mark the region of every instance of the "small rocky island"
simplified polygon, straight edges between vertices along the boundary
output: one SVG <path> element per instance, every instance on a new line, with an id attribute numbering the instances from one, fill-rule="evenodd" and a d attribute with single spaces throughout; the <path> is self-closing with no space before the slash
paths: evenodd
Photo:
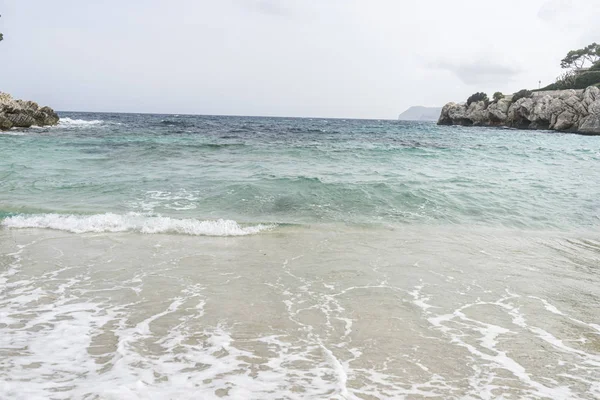
<path id="1" fill-rule="evenodd" d="M 546 129 L 592 135 L 600 135 L 600 88 L 591 86 L 583 90 L 565 90 L 530 92 L 522 91 L 511 96 L 497 97 L 491 102 L 487 99 L 459 104 L 450 102 L 444 106 L 438 121 L 438 125 L 489 126 L 504 126 L 522 129 Z"/>
<path id="2" fill-rule="evenodd" d="M 41 107 L 36 103 L 32 101 L 16 100 L 9 94 L 0 92 L 0 130 L 7 130 L 13 128 L 28 128 L 32 126 L 41 126 L 56 125 L 59 121 L 59 117 L 53 109 L 47 106 Z"/>

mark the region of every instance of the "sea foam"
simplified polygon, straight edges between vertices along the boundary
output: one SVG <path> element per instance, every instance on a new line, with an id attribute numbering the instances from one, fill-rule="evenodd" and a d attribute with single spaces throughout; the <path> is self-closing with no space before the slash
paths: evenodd
<path id="1" fill-rule="evenodd" d="M 59 125 L 68 126 L 77 126 L 94 125 L 98 125 L 103 123 L 105 121 L 99 120 L 90 120 L 74 119 L 66 117 L 62 118 L 60 118 Z"/>
<path id="2" fill-rule="evenodd" d="M 136 232 L 148 234 L 161 233 L 172 233 L 196 236 L 240 236 L 256 234 L 265 230 L 271 229 L 275 226 L 261 224 L 250 226 L 240 226 L 236 221 L 219 219 L 219 220 L 178 219 L 158 216 L 151 217 L 136 213 L 131 213 L 124 215 L 108 213 L 93 215 L 69 215 L 53 214 L 19 215 L 6 218 L 0 222 L 1 226 L 12 228 L 39 228 L 52 229 L 77 233 L 100 232 Z"/>

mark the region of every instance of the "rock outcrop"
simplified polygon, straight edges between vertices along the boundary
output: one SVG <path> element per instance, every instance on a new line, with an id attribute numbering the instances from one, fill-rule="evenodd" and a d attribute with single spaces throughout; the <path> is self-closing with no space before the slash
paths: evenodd
<path id="1" fill-rule="evenodd" d="M 465 104 L 449 103 L 444 106 L 438 121 L 438 125 L 489 126 L 505 126 L 523 129 L 545 129 L 594 135 L 600 135 L 600 91 L 598 87 L 593 86 L 583 90 L 571 90 L 534 92 L 530 97 L 521 98 L 513 102 L 510 96 L 491 103 L 483 102 L 474 102 L 469 105 Z"/>
<path id="2" fill-rule="evenodd" d="M 7 130 L 14 127 L 21 128 L 28 128 L 32 126 L 38 126 L 55 125 L 59 122 L 59 117 L 53 109 L 49 107 L 41 107 L 36 103 L 31 101 L 15 100 L 9 94 L 0 92 L 0 130 Z"/>

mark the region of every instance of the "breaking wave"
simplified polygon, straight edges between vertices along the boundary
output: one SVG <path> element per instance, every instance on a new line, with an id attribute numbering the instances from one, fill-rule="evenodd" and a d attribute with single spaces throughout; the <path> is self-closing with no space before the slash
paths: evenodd
<path id="1" fill-rule="evenodd" d="M 12 228 L 36 228 L 60 230 L 76 233 L 129 232 L 137 232 L 147 234 L 165 233 L 180 234 L 195 236 L 242 236 L 256 234 L 274 228 L 274 225 L 265 225 L 261 224 L 250 226 L 241 226 L 235 220 L 214 220 L 178 219 L 158 216 L 151 217 L 136 213 L 131 213 L 124 215 L 108 213 L 93 215 L 71 215 L 51 214 L 19 215 L 6 218 L 0 222 L 1 226 Z"/>
<path id="2" fill-rule="evenodd" d="M 100 120 L 90 120 L 74 119 L 66 117 L 62 117 L 64 118 L 60 118 L 59 125 L 66 126 L 79 126 L 94 125 L 98 125 L 104 123 L 104 121 Z"/>

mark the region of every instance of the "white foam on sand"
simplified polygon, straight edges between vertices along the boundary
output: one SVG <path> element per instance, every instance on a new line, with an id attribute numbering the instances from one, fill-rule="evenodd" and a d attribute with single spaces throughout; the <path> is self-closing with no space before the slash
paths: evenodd
<path id="1" fill-rule="evenodd" d="M 123 215 L 110 213 L 93 215 L 69 215 L 53 214 L 19 215 L 6 218 L 0 222 L 1 226 L 18 229 L 23 228 L 33 228 L 52 229 L 76 233 L 129 232 L 137 232 L 146 234 L 165 233 L 171 233 L 198 236 L 242 236 L 256 234 L 265 230 L 271 229 L 275 226 L 261 224 L 250 226 L 241 226 L 235 220 L 214 220 L 178 219 L 158 216 L 151 217 L 136 213 L 131 213 Z"/>
<path id="2" fill-rule="evenodd" d="M 564 341 L 558 338 L 541 328 L 529 325 L 518 307 L 514 306 L 512 302 L 517 300 L 520 296 L 507 291 L 507 295 L 494 302 L 478 301 L 466 304 L 449 313 L 435 314 L 432 306 L 427 302 L 431 299 L 422 293 L 425 286 L 421 285 L 416 287 L 414 291 L 409 293 L 413 298 L 413 303 L 423 311 L 432 327 L 451 339 L 451 343 L 466 349 L 478 362 L 475 367 L 477 374 L 471 380 L 471 385 L 482 398 L 494 398 L 492 390 L 496 387 L 490 383 L 498 379 L 497 371 L 501 369 L 511 374 L 523 384 L 527 386 L 534 398 L 554 398 L 558 399 L 579 398 L 572 388 L 564 384 L 560 384 L 555 380 L 546 380 L 536 377 L 514 358 L 510 355 L 515 353 L 504 350 L 498 345 L 504 341 L 511 340 L 516 335 L 523 335 L 523 331 L 516 330 L 515 326 L 521 328 L 526 332 L 533 332 L 535 338 L 540 339 L 554 347 L 555 351 L 562 355 L 571 356 L 583 361 L 583 365 L 588 365 L 595 369 L 599 366 L 600 358 L 593 354 L 565 345 Z M 468 317 L 465 311 L 478 306 L 496 307 L 508 313 L 514 325 L 504 327 Z M 555 315 L 565 315 L 545 299 L 529 296 L 541 301 L 547 311 Z M 587 384 L 592 384 L 582 373 L 578 380 Z M 473 339 L 471 335 L 466 332 L 475 333 L 479 338 L 474 343 L 465 338 Z M 486 374 L 488 378 L 482 379 Z"/>
<path id="3" fill-rule="evenodd" d="M 310 236 L 266 235 L 242 242 L 155 235 L 140 239 L 131 235 L 68 235 L 42 231 L 0 231 L 0 333 L 0 399 L 242 399 L 266 399 L 463 398 L 600 399 L 595 324 L 598 319 L 589 304 L 579 313 L 559 296 L 546 297 L 526 281 L 525 292 L 502 274 L 499 287 L 487 267 L 481 273 L 465 264 L 443 266 L 436 270 L 433 259 L 408 259 L 395 263 L 412 250 L 404 246 L 388 256 L 399 237 L 395 231 L 385 243 L 377 236 L 378 253 L 342 252 L 366 238 L 345 236 L 334 241 L 311 229 Z"/>

